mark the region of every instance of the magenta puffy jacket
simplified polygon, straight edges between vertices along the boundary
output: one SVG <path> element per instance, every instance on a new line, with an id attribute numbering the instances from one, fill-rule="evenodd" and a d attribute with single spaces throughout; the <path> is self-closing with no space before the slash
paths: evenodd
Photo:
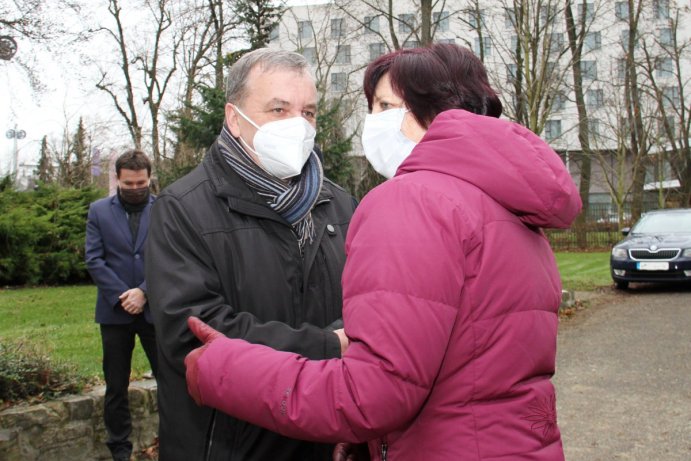
<path id="1" fill-rule="evenodd" d="M 555 260 L 541 227 L 567 228 L 582 208 L 578 191 L 559 157 L 546 143 L 525 128 L 507 121 L 454 110 L 440 114 L 394 177 L 369 193 L 355 212 L 347 239 L 347 261 L 343 277 L 345 330 L 352 342 L 342 359 L 315 361 L 239 340 L 214 340 L 199 361 L 199 383 L 203 402 L 232 415 L 295 438 L 335 442 L 368 441 L 372 459 L 403 460 L 563 460 L 563 451 L 556 418 L 555 391 L 550 379 L 555 370 L 556 343 L 561 284 Z"/>

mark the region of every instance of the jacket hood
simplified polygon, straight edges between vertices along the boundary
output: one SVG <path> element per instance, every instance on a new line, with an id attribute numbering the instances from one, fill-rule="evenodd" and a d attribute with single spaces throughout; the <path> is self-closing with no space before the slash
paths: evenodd
<path id="1" fill-rule="evenodd" d="M 581 210 L 581 202 L 578 190 L 560 158 L 549 145 L 529 130 L 515 123 L 491 117 L 477 115 L 463 110 L 449 110 L 437 116 L 421 141 L 398 169 L 397 176 L 418 171 L 432 171 L 453 176 L 475 185 L 527 224 L 550 228 L 568 228 Z"/>

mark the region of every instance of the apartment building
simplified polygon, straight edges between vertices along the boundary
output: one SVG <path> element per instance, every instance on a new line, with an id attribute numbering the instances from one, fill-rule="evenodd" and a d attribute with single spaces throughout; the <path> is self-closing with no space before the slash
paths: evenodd
<path id="1" fill-rule="evenodd" d="M 417 47 L 424 41 L 426 24 L 432 41 L 455 43 L 469 47 L 482 59 L 503 102 L 506 116 L 528 127 L 548 141 L 562 157 L 578 182 L 583 146 L 579 133 L 578 94 L 582 95 L 588 147 L 592 152 L 591 202 L 610 202 L 620 194 L 628 194 L 637 168 L 645 168 L 647 191 L 679 186 L 679 150 L 688 144 L 688 87 L 691 51 L 685 47 L 689 39 L 689 3 L 670 0 L 643 1 L 641 11 L 629 11 L 629 1 L 593 0 L 573 1 L 569 14 L 562 0 L 453 0 L 434 2 L 425 22 L 420 1 L 397 0 L 389 14 L 388 1 L 368 0 L 334 0 L 290 7 L 272 36 L 271 46 L 294 50 L 303 54 L 314 68 L 320 94 L 325 98 L 340 101 L 346 114 L 345 131 L 358 132 L 367 109 L 361 90 L 363 69 L 370 60 L 398 47 Z M 581 48 L 581 59 L 574 59 L 567 25 L 569 16 L 573 18 L 574 44 Z M 580 71 L 580 93 L 574 77 L 575 67 Z M 352 155 L 361 155 L 361 147 L 355 144 Z"/>

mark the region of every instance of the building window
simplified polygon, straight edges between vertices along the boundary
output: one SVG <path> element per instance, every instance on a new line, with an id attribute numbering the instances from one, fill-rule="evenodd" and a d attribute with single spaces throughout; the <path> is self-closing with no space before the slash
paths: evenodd
<path id="1" fill-rule="evenodd" d="M 669 19 L 669 0 L 655 0 L 653 8 L 654 8 L 654 15 L 655 19 Z"/>
<path id="2" fill-rule="evenodd" d="M 663 93 L 663 106 L 667 109 L 675 109 L 679 107 L 680 103 L 680 95 L 679 88 L 675 86 L 662 87 Z"/>
<path id="3" fill-rule="evenodd" d="M 674 116 L 668 116 L 664 119 L 661 118 L 657 120 L 658 136 L 662 138 L 667 138 L 668 134 L 667 129 L 671 132 L 672 137 L 677 137 L 678 135 L 676 128 Z"/>
<path id="4" fill-rule="evenodd" d="M 564 47 L 564 33 L 549 33 L 549 49 L 550 53 L 554 53 L 556 54 L 561 53 Z M 514 49 L 516 48 L 511 48 Z"/>
<path id="5" fill-rule="evenodd" d="M 510 38 L 509 43 L 510 41 L 510 47 L 509 52 L 510 50 L 511 55 L 515 55 L 516 51 L 517 50 L 519 46 L 518 37 L 517 35 L 511 35 Z"/>
<path id="6" fill-rule="evenodd" d="M 588 126 L 589 134 L 591 138 L 598 137 L 600 134 L 600 120 L 598 119 L 589 119 L 588 122 Z"/>
<path id="7" fill-rule="evenodd" d="M 350 45 L 338 45 L 337 47 L 335 63 L 338 64 L 349 64 L 351 61 L 351 56 Z"/>
<path id="8" fill-rule="evenodd" d="M 629 45 L 629 39 L 630 31 L 627 27 L 627 29 L 622 29 L 621 32 L 621 43 L 624 50 L 627 50 Z M 634 37 L 634 41 L 633 44 L 634 48 L 638 48 L 639 46 L 637 42 L 638 37 Z"/>
<path id="9" fill-rule="evenodd" d="M 658 30 L 658 38 L 660 45 L 665 46 L 672 46 L 673 44 L 673 37 L 671 28 L 662 28 Z"/>
<path id="10" fill-rule="evenodd" d="M 581 70 L 583 79 L 590 80 L 597 80 L 597 62 L 593 60 L 582 60 L 581 63 Z"/>
<path id="11" fill-rule="evenodd" d="M 559 70 L 558 62 L 554 61 L 547 61 L 545 68 L 545 76 L 548 77 L 554 77 L 558 74 Z"/>
<path id="12" fill-rule="evenodd" d="M 516 28 L 516 18 L 515 9 L 513 8 L 505 8 L 504 11 L 504 16 L 505 28 L 508 30 L 515 30 Z"/>
<path id="13" fill-rule="evenodd" d="M 373 44 L 369 44 L 369 60 L 371 61 L 386 53 L 386 47 L 384 43 L 371 43 Z"/>
<path id="14" fill-rule="evenodd" d="M 331 73 L 331 91 L 336 92 L 345 92 L 347 85 L 347 73 Z"/>
<path id="15" fill-rule="evenodd" d="M 553 24 L 554 22 L 556 11 L 555 5 L 550 4 L 540 6 L 540 21 L 543 25 L 548 24 Z"/>
<path id="16" fill-rule="evenodd" d="M 447 32 L 449 29 L 449 20 L 450 16 L 448 11 L 437 12 L 433 13 L 433 22 L 437 27 L 437 31 L 443 32 Z"/>
<path id="17" fill-rule="evenodd" d="M 298 21 L 298 36 L 300 39 L 307 40 L 312 39 L 313 35 L 312 21 Z"/>
<path id="18" fill-rule="evenodd" d="M 626 59 L 622 58 L 619 59 L 617 59 L 616 68 L 617 74 L 617 78 L 619 82 L 625 82 L 627 64 Z"/>
<path id="19" fill-rule="evenodd" d="M 552 102 L 552 108 L 550 108 L 554 111 L 561 111 L 565 109 L 565 107 L 567 99 L 564 93 L 560 92 L 557 92 L 554 96 L 554 98 Z"/>
<path id="20" fill-rule="evenodd" d="M 604 105 L 604 94 L 602 89 L 588 89 L 585 94 L 586 106 L 590 109 L 598 109 Z"/>
<path id="21" fill-rule="evenodd" d="M 420 42 L 416 40 L 405 40 L 402 46 L 402 48 L 408 49 L 413 48 L 419 48 L 420 46 Z"/>
<path id="22" fill-rule="evenodd" d="M 408 34 L 412 34 L 417 27 L 416 18 L 415 14 L 399 14 L 398 17 L 399 23 L 398 27 L 399 33 Z"/>
<path id="23" fill-rule="evenodd" d="M 483 9 L 467 9 L 468 19 L 468 25 L 473 29 L 478 29 L 485 26 L 486 22 L 486 11 Z"/>
<path id="24" fill-rule="evenodd" d="M 561 129 L 561 120 L 557 120 L 551 119 L 553 120 L 547 120 L 545 124 L 545 136 L 547 140 L 553 140 L 560 136 L 562 132 Z"/>
<path id="25" fill-rule="evenodd" d="M 271 29 L 269 33 L 269 40 L 270 42 L 274 42 L 278 40 L 279 38 L 279 24 L 275 24 Z"/>
<path id="26" fill-rule="evenodd" d="M 665 57 L 663 58 L 657 58 L 655 62 L 655 71 L 656 77 L 661 78 L 668 78 L 674 76 L 674 72 L 673 59 Z"/>
<path id="27" fill-rule="evenodd" d="M 628 135 L 631 131 L 631 124 L 629 118 L 625 116 L 621 116 L 620 118 L 619 116 L 619 123 L 618 128 L 619 136 L 624 136 Z"/>
<path id="28" fill-rule="evenodd" d="M 345 34 L 345 20 L 342 18 L 331 19 L 331 39 L 337 39 L 343 37 Z"/>
<path id="29" fill-rule="evenodd" d="M 302 54 L 310 65 L 315 65 L 317 62 L 316 48 L 314 47 L 307 47 L 302 49 Z"/>
<path id="30" fill-rule="evenodd" d="M 516 80 L 518 73 L 518 68 L 517 64 L 513 63 L 511 63 L 506 65 L 507 79 L 507 81 L 512 83 Z"/>
<path id="31" fill-rule="evenodd" d="M 601 34 L 599 30 L 595 32 L 590 32 L 586 33 L 583 44 L 585 52 L 596 50 L 601 48 Z"/>
<path id="32" fill-rule="evenodd" d="M 629 5 L 628 1 L 619 1 L 615 3 L 615 15 L 616 19 L 621 21 L 628 20 L 629 16 Z"/>
<path id="33" fill-rule="evenodd" d="M 380 30 L 379 25 L 379 16 L 365 16 L 364 20 L 365 30 L 365 34 L 379 33 Z"/>
<path id="34" fill-rule="evenodd" d="M 446 38 L 448 39 L 439 39 L 438 38 L 437 43 L 446 44 L 455 44 L 455 39 L 451 38 Z"/>
<path id="35" fill-rule="evenodd" d="M 593 2 L 584 2 L 577 5 L 577 13 L 578 17 L 577 20 L 580 21 L 582 17 L 585 12 L 585 18 L 586 23 L 590 23 L 594 18 L 595 9 L 594 6 L 595 6 Z"/>
<path id="36" fill-rule="evenodd" d="M 490 56 L 492 53 L 492 42 L 490 37 L 483 37 L 481 46 L 480 38 L 476 36 L 475 40 L 474 51 L 478 56 Z"/>

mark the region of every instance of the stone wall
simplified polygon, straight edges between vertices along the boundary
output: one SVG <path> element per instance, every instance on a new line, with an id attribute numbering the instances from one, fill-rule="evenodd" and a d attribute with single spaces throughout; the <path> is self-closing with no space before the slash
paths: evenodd
<path id="1" fill-rule="evenodd" d="M 111 459 L 110 454 L 105 444 L 106 434 L 103 422 L 103 411 L 104 387 L 100 386 L 87 394 L 71 396 L 31 406 L 19 405 L 0 412 L 0 461 L 90 461 Z M 130 410 L 132 414 L 133 430 L 130 439 L 133 443 L 135 452 L 152 445 L 157 435 L 158 415 L 156 401 L 156 384 L 154 380 L 132 382 L 129 389 Z"/>

